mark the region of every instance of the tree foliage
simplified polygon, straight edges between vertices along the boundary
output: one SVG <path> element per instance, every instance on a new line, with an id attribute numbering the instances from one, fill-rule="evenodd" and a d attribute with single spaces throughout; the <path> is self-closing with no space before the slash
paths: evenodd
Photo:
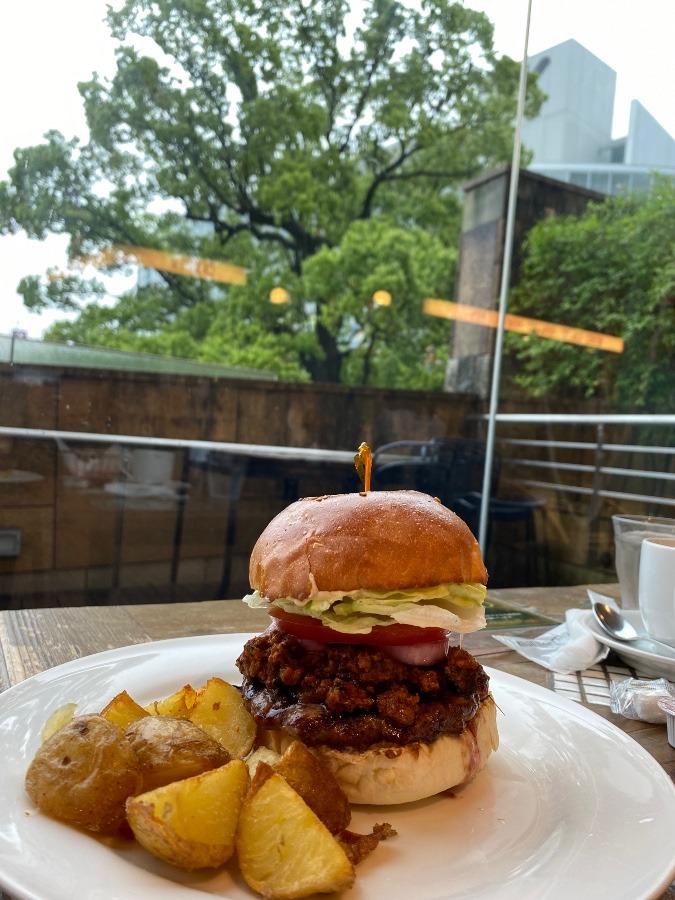
<path id="1" fill-rule="evenodd" d="M 116 73 L 109 82 L 95 75 L 80 86 L 91 137 L 85 144 L 51 131 L 40 146 L 18 149 L 8 182 L 0 184 L 0 228 L 3 234 L 21 230 L 41 240 L 49 233 L 68 233 L 71 259 L 117 244 L 136 245 L 234 262 L 249 269 L 246 287 L 225 287 L 163 271 L 153 283 L 112 305 L 91 301 L 97 290 L 78 277 L 46 284 L 38 278 L 25 279 L 20 290 L 32 310 L 49 307 L 82 311 L 75 321 L 55 325 L 51 336 L 121 347 L 138 347 L 273 368 L 286 377 L 396 384 L 441 383 L 443 350 L 438 325 L 422 319 L 418 309 L 425 292 L 451 296 L 460 207 L 457 188 L 463 181 L 510 158 L 518 65 L 492 52 L 492 27 L 485 16 L 450 0 L 430 0 L 420 5 L 388 0 L 370 0 L 352 7 L 344 0 L 128 0 L 107 19 L 118 43 Z M 279 282 L 289 290 L 293 301 L 283 308 L 269 307 L 268 289 Z M 369 300 L 374 286 L 391 291 L 395 301 L 389 309 L 372 310 Z M 529 112 L 537 110 L 541 95 L 532 89 Z"/>
<path id="2" fill-rule="evenodd" d="M 601 398 L 619 409 L 642 409 L 671 412 L 675 405 L 675 181 L 664 177 L 657 180 L 648 192 L 625 196 L 613 196 L 589 206 L 581 217 L 552 218 L 538 223 L 526 236 L 523 275 L 509 302 L 513 311 L 577 327 L 622 336 L 626 350 L 620 355 L 537 338 L 507 335 L 506 345 L 521 367 L 515 381 L 537 397 L 550 392 Z"/>

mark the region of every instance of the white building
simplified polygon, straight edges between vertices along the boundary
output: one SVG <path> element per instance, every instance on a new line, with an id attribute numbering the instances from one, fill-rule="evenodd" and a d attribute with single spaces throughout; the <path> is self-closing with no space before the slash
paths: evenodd
<path id="1" fill-rule="evenodd" d="M 547 98 L 538 117 L 523 124 L 522 145 L 533 152 L 533 159 L 528 168 L 533 172 L 603 193 L 617 193 L 627 189 L 646 188 L 656 171 L 675 176 L 675 140 L 636 99 L 631 104 L 628 135 L 618 139 L 611 138 L 616 82 L 616 72 L 575 40 L 571 39 L 528 58 L 530 70 L 539 71 L 539 83 Z"/>

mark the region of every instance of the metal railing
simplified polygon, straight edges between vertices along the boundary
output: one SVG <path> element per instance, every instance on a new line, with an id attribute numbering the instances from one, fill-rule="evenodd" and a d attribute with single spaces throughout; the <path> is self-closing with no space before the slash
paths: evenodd
<path id="1" fill-rule="evenodd" d="M 548 494 L 556 497 L 559 510 L 575 504 L 596 533 L 611 525 L 602 523 L 615 511 L 626 509 L 647 514 L 671 517 L 675 508 L 675 415 L 635 415 L 613 414 L 598 415 L 497 413 L 497 437 L 503 470 L 503 486 L 527 491 L 539 496 Z M 594 562 L 594 552 L 589 543 L 588 562 Z"/>
<path id="2" fill-rule="evenodd" d="M 513 480 L 528 489 L 587 495 L 590 499 L 590 512 L 596 510 L 601 498 L 645 504 L 655 513 L 662 507 L 661 514 L 668 515 L 675 506 L 675 415 L 600 415 L 497 413 L 498 443 L 502 449 L 502 464 L 514 473 Z M 559 434 L 547 438 L 519 437 L 517 426 L 543 426 L 549 433 L 561 425 L 593 429 L 593 440 L 562 439 Z M 592 462 L 559 459 L 569 452 L 591 454 Z M 633 429 L 629 442 L 610 436 L 611 429 Z M 621 461 L 632 454 L 642 458 L 638 468 Z M 524 469 L 542 471 L 542 478 L 517 475 Z M 659 463 L 658 468 L 645 467 L 645 458 Z M 631 489 L 622 488 L 621 481 L 631 481 Z M 660 443 L 653 443 L 655 431 L 659 433 Z"/>

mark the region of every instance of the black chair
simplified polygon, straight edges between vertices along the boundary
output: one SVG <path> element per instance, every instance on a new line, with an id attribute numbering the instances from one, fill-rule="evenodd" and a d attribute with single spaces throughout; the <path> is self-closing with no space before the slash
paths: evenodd
<path id="1" fill-rule="evenodd" d="M 469 439 L 434 439 L 428 440 L 404 440 L 388 443 L 377 448 L 373 454 L 372 484 L 374 489 L 412 488 L 437 496 L 443 503 L 451 508 L 454 501 L 461 497 L 474 495 L 482 490 L 485 453 L 483 442 Z M 491 495 L 496 492 L 499 479 L 500 461 L 496 456 L 493 466 Z"/>
<path id="2" fill-rule="evenodd" d="M 374 451 L 372 456 L 373 462 L 371 477 L 371 485 L 374 490 L 414 489 L 437 497 L 443 501 L 447 493 L 447 467 L 444 462 L 433 458 L 431 444 L 427 441 L 403 440 L 385 444 Z"/>
<path id="3" fill-rule="evenodd" d="M 510 524 L 522 524 L 522 539 L 514 546 L 522 551 L 526 584 L 534 585 L 547 580 L 547 562 L 545 541 L 539 546 L 536 528 L 536 512 L 545 506 L 544 500 L 525 497 L 509 498 L 498 498 L 501 470 L 501 456 L 497 453 L 493 453 L 486 541 L 486 558 L 499 578 L 506 580 L 501 571 L 502 566 L 495 562 L 496 550 L 492 541 L 495 526 Z M 449 489 L 444 502 L 467 522 L 476 536 L 478 536 L 485 465 L 485 442 L 475 439 L 451 438 L 447 439 L 432 439 L 431 443 L 440 457 L 446 457 L 451 470 L 449 477 Z M 511 568 L 514 560 L 508 559 L 503 562 Z M 541 559 L 543 572 L 539 571 Z"/>
<path id="4" fill-rule="evenodd" d="M 461 438 L 433 439 L 426 441 L 398 441 L 382 445 L 373 454 L 372 489 L 393 489 L 410 488 L 434 495 L 467 522 L 474 534 L 478 536 L 485 464 L 485 444 L 481 440 Z M 528 498 L 503 499 L 497 497 L 501 471 L 501 457 L 494 453 L 492 465 L 485 558 L 495 575 L 492 581 L 507 579 L 498 565 L 492 565 L 495 548 L 491 546 L 495 525 L 522 523 L 523 535 L 518 547 L 523 553 L 526 584 L 532 585 L 547 581 L 547 570 L 544 541 L 543 572 L 539 572 L 540 551 L 536 530 L 536 511 L 543 507 L 544 501 Z"/>

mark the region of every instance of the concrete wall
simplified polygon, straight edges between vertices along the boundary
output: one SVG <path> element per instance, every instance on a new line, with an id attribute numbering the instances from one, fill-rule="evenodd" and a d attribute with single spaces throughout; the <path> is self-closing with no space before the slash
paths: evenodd
<path id="1" fill-rule="evenodd" d="M 510 173 L 510 167 L 504 167 L 465 185 L 465 199 L 455 295 L 457 302 L 492 310 L 497 308 L 500 290 Z M 554 215 L 579 215 L 591 200 L 602 200 L 602 195 L 539 175 L 523 169 L 519 174 L 513 254 L 509 284 L 517 283 L 522 262 L 521 246 L 525 235 L 536 222 Z M 458 321 L 453 325 L 450 357 L 444 385 L 448 391 L 474 393 L 482 397 L 488 396 L 490 381 L 490 365 L 495 333 L 493 329 Z"/>
<path id="2" fill-rule="evenodd" d="M 600 150 L 611 142 L 616 74 L 609 66 L 574 40 L 568 40 L 527 59 L 530 70 L 540 70 L 539 85 L 547 97 L 537 118 L 523 122 L 522 139 L 524 148 L 533 150 L 536 163 L 566 163 L 599 161 Z"/>
<path id="3" fill-rule="evenodd" d="M 651 166 L 655 168 L 669 167 L 675 171 L 675 140 L 639 102 L 634 100 L 631 104 L 629 127 L 629 133 L 626 140 L 624 160 L 625 164 Z"/>

